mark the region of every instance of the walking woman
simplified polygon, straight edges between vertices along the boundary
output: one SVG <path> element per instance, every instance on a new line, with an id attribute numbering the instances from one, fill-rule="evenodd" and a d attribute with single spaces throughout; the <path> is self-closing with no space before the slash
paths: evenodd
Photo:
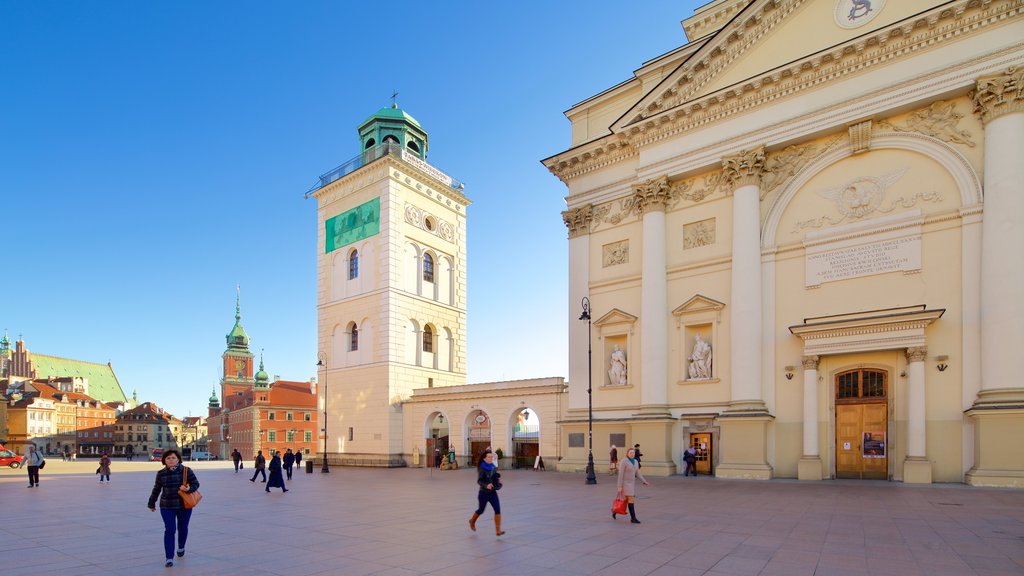
<path id="1" fill-rule="evenodd" d="M 99 463 L 99 467 L 100 483 L 103 483 L 105 477 L 108 484 L 110 481 L 110 473 L 111 459 L 105 451 L 101 457 Z"/>
<path id="2" fill-rule="evenodd" d="M 635 509 L 636 481 L 638 479 L 645 485 L 650 485 L 640 472 L 636 452 L 634 448 L 630 448 L 627 452 L 627 456 L 625 460 L 619 462 L 618 470 L 617 494 L 620 499 L 625 498 L 628 504 L 628 509 L 631 519 L 631 523 L 638 524 L 641 522 L 636 518 Z M 611 517 L 616 518 L 616 514 L 613 512 Z"/>
<path id="3" fill-rule="evenodd" d="M 500 503 L 497 492 L 501 488 L 500 475 L 494 462 L 494 453 L 487 450 L 478 467 L 478 483 L 479 487 L 478 498 L 478 507 L 470 519 L 469 524 L 471 530 L 476 531 L 476 521 L 484 511 L 487 504 L 490 503 L 493 510 L 496 535 L 500 536 L 506 533 L 501 529 L 501 516 Z"/>
<path id="4" fill-rule="evenodd" d="M 192 469 L 184 467 L 181 463 L 181 455 L 177 450 L 171 449 L 163 452 L 162 461 L 164 468 L 158 471 L 153 489 L 147 507 L 154 512 L 159 497 L 160 509 L 165 528 L 164 534 L 165 566 L 169 567 L 173 566 L 175 531 L 177 531 L 177 554 L 179 558 L 184 556 L 190 518 L 193 510 L 185 508 L 178 491 L 183 483 L 183 473 L 187 470 L 188 493 L 194 493 L 200 486 Z"/>
<path id="5" fill-rule="evenodd" d="M 35 446 L 30 444 L 28 445 L 26 455 L 22 464 L 28 468 L 29 487 L 38 487 L 39 483 L 39 469 L 44 466 L 45 459 L 42 454 Z"/>
<path id="6" fill-rule="evenodd" d="M 271 487 L 280 487 L 285 493 L 289 490 L 285 486 L 284 477 L 282 471 L 282 462 L 279 451 L 274 451 L 269 465 L 269 480 L 265 489 L 268 494 Z"/>

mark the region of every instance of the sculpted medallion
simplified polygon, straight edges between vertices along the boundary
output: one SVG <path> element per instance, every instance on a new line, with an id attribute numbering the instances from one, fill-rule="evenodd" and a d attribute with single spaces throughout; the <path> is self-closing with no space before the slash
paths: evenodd
<path id="1" fill-rule="evenodd" d="M 906 167 L 882 176 L 860 176 L 841 186 L 817 192 L 820 196 L 832 201 L 840 213 L 845 217 L 854 219 L 863 217 L 875 211 L 882 202 L 886 190 L 894 184 L 908 171 Z"/>
<path id="2" fill-rule="evenodd" d="M 837 0 L 835 11 L 835 23 L 842 28 L 847 29 L 851 29 L 859 27 L 867 23 L 876 17 L 881 11 L 885 4 L 885 0 Z"/>

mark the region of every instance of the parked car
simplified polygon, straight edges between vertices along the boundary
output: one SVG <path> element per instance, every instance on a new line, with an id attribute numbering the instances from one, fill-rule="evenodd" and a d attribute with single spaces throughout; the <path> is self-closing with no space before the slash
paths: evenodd
<path id="1" fill-rule="evenodd" d="M 150 461 L 161 461 L 164 453 L 164 449 L 160 448 L 156 448 L 151 451 L 150 457 Z"/>
<path id="2" fill-rule="evenodd" d="M 197 451 L 195 450 L 191 452 L 190 460 L 210 460 L 215 459 L 213 455 L 206 451 Z"/>
<path id="3" fill-rule="evenodd" d="M 18 468 L 22 466 L 23 457 L 9 450 L 0 450 L 0 466 L 8 466 L 11 468 Z"/>

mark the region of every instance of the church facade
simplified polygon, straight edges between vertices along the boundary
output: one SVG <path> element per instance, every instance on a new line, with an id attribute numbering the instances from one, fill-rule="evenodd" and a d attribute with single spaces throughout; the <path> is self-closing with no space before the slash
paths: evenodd
<path id="1" fill-rule="evenodd" d="M 587 460 L 587 381 L 592 373 L 595 458 L 604 461 L 609 445 L 642 445 L 644 473 L 681 474 L 683 451 L 695 447 L 699 473 L 741 478 L 877 478 L 913 483 L 964 482 L 977 485 L 1024 486 L 1024 456 L 1015 439 L 1024 436 L 1024 391 L 1009 362 L 1024 346 L 1024 270 L 1015 254 L 1024 241 L 1024 19 L 1021 1 L 716 0 L 682 23 L 689 42 L 640 66 L 634 77 L 569 109 L 573 145 L 543 162 L 568 188 L 564 218 L 569 234 L 569 403 L 561 435 L 562 469 L 574 470 Z M 586 297 L 592 321 L 578 320 Z M 595 352 L 588 366 L 588 341 Z"/>

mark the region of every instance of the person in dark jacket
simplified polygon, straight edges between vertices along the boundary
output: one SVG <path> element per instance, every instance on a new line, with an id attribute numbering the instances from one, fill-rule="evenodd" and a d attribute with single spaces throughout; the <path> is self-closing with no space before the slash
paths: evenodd
<path id="1" fill-rule="evenodd" d="M 286 475 L 288 480 L 291 480 L 292 476 L 292 469 L 295 462 L 295 455 L 290 447 L 289 447 L 283 457 L 283 464 Z"/>
<path id="2" fill-rule="evenodd" d="M 234 466 L 235 472 L 236 474 L 239 470 L 241 465 L 242 459 L 240 452 L 236 449 L 234 449 L 231 455 Z"/>
<path id="3" fill-rule="evenodd" d="M 506 533 L 501 529 L 501 518 L 500 503 L 497 492 L 501 487 L 500 475 L 494 462 L 494 453 L 488 450 L 485 453 L 478 466 L 478 507 L 470 519 L 469 524 L 471 530 L 476 531 L 476 521 L 484 511 L 487 504 L 490 503 L 495 515 L 494 518 L 496 535 L 500 536 Z"/>
<path id="4" fill-rule="evenodd" d="M 269 466 L 270 476 L 265 491 L 269 493 L 271 487 L 278 487 L 282 488 L 283 492 L 287 492 L 285 485 L 284 477 L 282 471 L 282 461 L 279 451 L 274 451 Z"/>
<path id="5" fill-rule="evenodd" d="M 165 528 L 164 534 L 165 566 L 169 567 L 173 566 L 175 532 L 177 531 L 177 555 L 180 559 L 184 555 L 192 509 L 186 509 L 178 492 L 183 483 L 183 477 L 187 469 L 187 478 L 188 492 L 192 493 L 198 490 L 199 484 L 194 472 L 181 464 L 181 455 L 177 450 L 171 449 L 164 452 L 161 461 L 165 467 L 157 472 L 155 483 L 148 502 L 148 508 L 152 511 L 156 510 L 157 499 L 159 498 L 160 510 Z"/>
<path id="6" fill-rule="evenodd" d="M 106 481 L 109 485 L 110 479 L 111 460 L 108 454 L 104 452 L 101 457 L 99 463 L 99 467 L 97 471 L 100 476 L 100 483 L 104 483 L 104 476 Z"/>
<path id="7" fill-rule="evenodd" d="M 255 482 L 256 477 L 262 473 L 263 478 L 260 482 L 267 482 L 266 469 L 266 460 L 262 453 L 262 451 L 260 450 L 254 460 L 254 468 L 255 468 L 253 476 L 250 480 L 251 482 Z"/>
<path id="8" fill-rule="evenodd" d="M 295 464 L 296 468 L 301 468 L 302 453 L 302 449 L 296 449 L 295 454 Z"/>

